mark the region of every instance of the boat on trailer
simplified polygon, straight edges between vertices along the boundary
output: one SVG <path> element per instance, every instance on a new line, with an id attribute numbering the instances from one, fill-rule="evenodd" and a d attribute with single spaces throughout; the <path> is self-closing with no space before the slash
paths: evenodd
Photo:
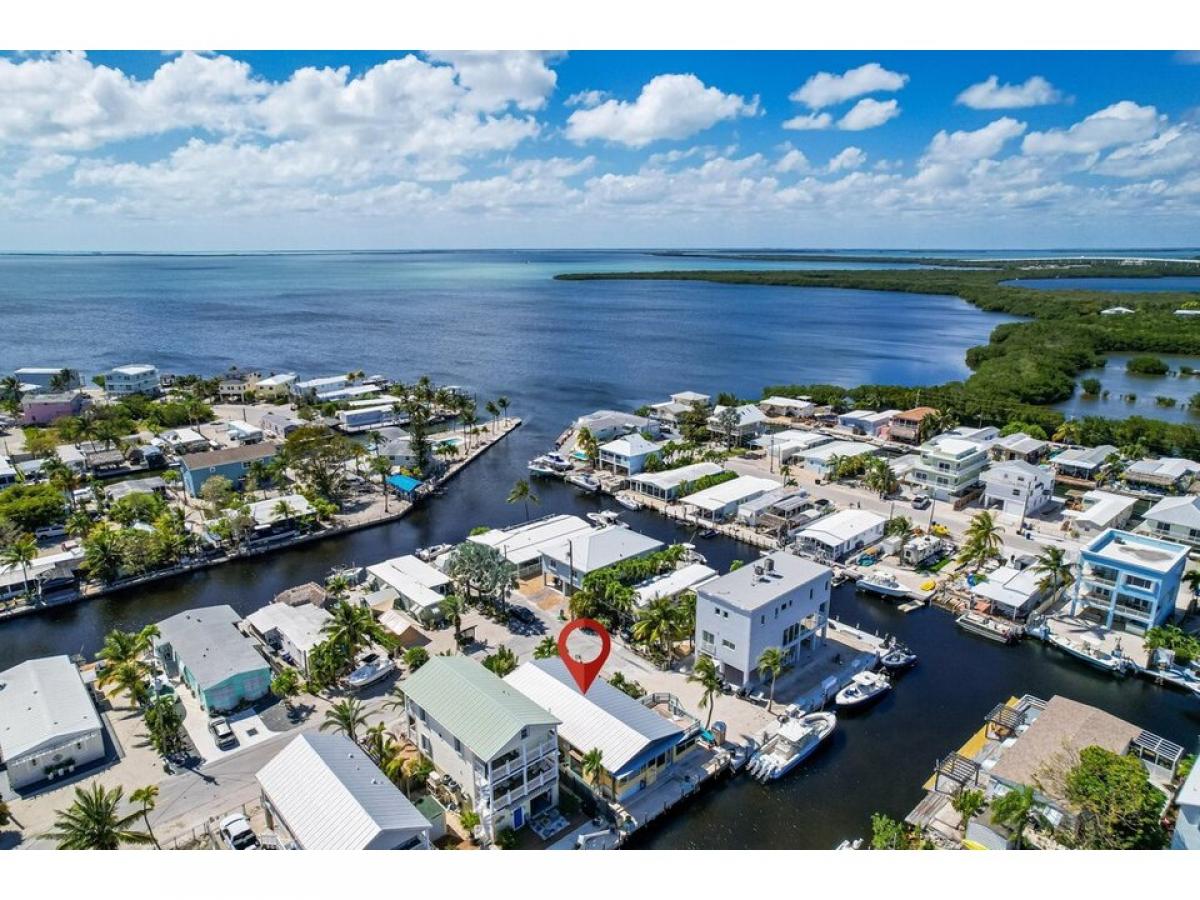
<path id="1" fill-rule="evenodd" d="M 778 731 L 766 741 L 762 748 L 753 755 L 746 769 L 753 777 L 762 782 L 776 780 L 789 772 L 812 754 L 836 730 L 837 718 L 833 712 L 817 712 L 808 714 L 801 713 L 788 717 L 781 725 Z"/>

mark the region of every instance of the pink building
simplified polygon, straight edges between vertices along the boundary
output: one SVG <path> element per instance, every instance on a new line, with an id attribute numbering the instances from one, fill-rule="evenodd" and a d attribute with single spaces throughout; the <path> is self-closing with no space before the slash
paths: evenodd
<path id="1" fill-rule="evenodd" d="M 20 421 L 22 425 L 47 425 L 64 416 L 77 415 L 81 412 L 87 397 L 80 391 L 48 394 L 35 394 L 24 397 L 21 402 L 22 410 Z"/>

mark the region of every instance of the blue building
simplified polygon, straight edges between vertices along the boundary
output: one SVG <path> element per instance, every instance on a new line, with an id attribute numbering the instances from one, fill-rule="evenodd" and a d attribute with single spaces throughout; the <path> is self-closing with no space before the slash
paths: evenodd
<path id="1" fill-rule="evenodd" d="M 1106 628 L 1117 628 L 1139 633 L 1170 620 L 1174 613 L 1182 576 L 1188 557 L 1188 547 L 1144 535 L 1109 528 L 1084 548 L 1077 563 L 1070 614 L 1087 614 L 1102 619 Z"/>
<path id="2" fill-rule="evenodd" d="M 240 489 L 251 465 L 257 461 L 266 462 L 273 458 L 277 448 L 272 444 L 263 442 L 209 451 L 182 455 L 180 459 L 182 479 L 188 494 L 193 497 L 198 497 L 205 482 L 215 476 L 224 476 L 236 487 Z"/>
<path id="3" fill-rule="evenodd" d="M 206 711 L 225 712 L 262 698 L 269 693 L 272 671 L 265 657 L 258 652 L 254 641 L 237 629 L 238 615 L 229 605 L 221 605 L 184 611 L 158 623 L 160 635 L 154 640 L 155 652 L 169 675 L 187 686 Z"/>

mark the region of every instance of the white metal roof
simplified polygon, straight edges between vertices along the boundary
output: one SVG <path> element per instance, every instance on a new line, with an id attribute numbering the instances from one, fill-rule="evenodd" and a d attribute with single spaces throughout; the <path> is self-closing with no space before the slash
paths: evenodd
<path id="1" fill-rule="evenodd" d="M 306 498 L 298 494 L 291 494 L 254 502 L 249 505 L 249 513 L 257 525 L 264 526 L 273 524 L 279 520 L 313 514 L 315 510 Z M 281 503 L 285 504 L 290 512 L 287 516 L 281 515 L 276 507 Z"/>
<path id="2" fill-rule="evenodd" d="M 1183 458 L 1161 458 L 1157 459 L 1144 459 L 1134 463 L 1125 470 L 1125 477 L 1134 476 L 1135 480 L 1139 476 L 1160 479 L 1168 479 L 1175 480 L 1200 472 L 1200 464 Z"/>
<path id="3" fill-rule="evenodd" d="M 303 604 L 295 606 L 284 603 L 270 603 L 246 617 L 246 621 L 250 624 L 261 634 L 274 630 L 279 632 L 296 648 L 306 653 L 325 639 L 322 630 L 332 617 L 326 610 L 311 604 Z"/>
<path id="4" fill-rule="evenodd" d="M 1085 493 L 1082 498 L 1086 508 L 1080 511 L 1066 511 L 1067 516 L 1100 528 L 1107 527 L 1135 506 L 1137 502 L 1135 498 L 1098 490 L 1093 490 Z"/>
<path id="5" fill-rule="evenodd" d="M 712 598 L 747 611 L 753 611 L 813 582 L 829 581 L 832 572 L 830 568 L 784 550 L 779 550 L 708 582 L 698 589 L 699 598 Z M 823 592 L 814 592 L 814 601 L 819 602 Z M 771 567 L 767 572 L 764 563 L 768 559 Z"/>
<path id="6" fill-rule="evenodd" d="M 1143 518 L 1148 521 L 1158 522 L 1190 528 L 1200 528 L 1200 497 L 1193 495 L 1163 498 L 1146 512 Z"/>
<path id="7" fill-rule="evenodd" d="M 424 832 L 427 839 L 430 823 L 357 745 L 343 735 L 311 733 L 298 736 L 256 774 L 264 794 L 301 847 L 308 850 L 342 850 L 387 849 L 404 844 L 407 839 Z"/>
<path id="8" fill-rule="evenodd" d="M 656 599 L 663 597 L 671 597 L 702 584 L 717 575 L 717 571 L 702 563 L 691 563 L 673 571 L 651 578 L 635 586 L 635 601 L 638 606 L 644 606 Z"/>
<path id="9" fill-rule="evenodd" d="M 493 529 L 484 533 L 470 536 L 467 540 L 495 548 L 509 561 L 519 566 L 525 565 L 540 558 L 543 548 L 560 543 L 569 536 L 592 530 L 592 526 L 580 517 L 569 515 L 556 515 L 507 528 Z"/>
<path id="10" fill-rule="evenodd" d="M 583 754 L 597 748 L 601 751 L 604 768 L 616 773 L 656 742 L 682 736 L 684 729 L 598 678 L 594 681 L 586 694 L 582 694 L 561 659 L 528 660 L 504 680 L 561 721 L 557 733 Z"/>
<path id="11" fill-rule="evenodd" d="M 1113 454 L 1117 452 L 1117 447 L 1110 445 L 1102 445 L 1092 448 L 1069 448 L 1057 454 L 1051 459 L 1051 463 L 1057 465 L 1067 465 L 1077 468 L 1092 469 L 1101 465 Z"/>
<path id="12" fill-rule="evenodd" d="M 570 566 L 577 572 L 589 573 L 627 559 L 655 551 L 663 547 L 663 543 L 631 529 L 614 525 L 571 536 L 566 541 L 546 547 L 542 552 L 548 558 Z"/>
<path id="13" fill-rule="evenodd" d="M 971 589 L 972 593 L 1015 611 L 1022 609 L 1042 593 L 1039 583 L 1044 576 L 1031 568 L 1020 570 L 1010 566 L 1002 566 L 987 574 L 986 580 L 976 583 Z"/>
<path id="14" fill-rule="evenodd" d="M 65 655 L 29 660 L 0 673 L 0 760 L 14 760 L 101 729 L 100 719 L 77 669 Z"/>
<path id="15" fill-rule="evenodd" d="M 744 475 L 686 496 L 683 501 L 687 505 L 708 511 L 719 510 L 733 504 L 745 502 L 780 487 L 779 482 L 766 478 Z"/>
<path id="16" fill-rule="evenodd" d="M 607 453 L 628 458 L 633 458 L 657 452 L 664 445 L 660 442 L 649 441 L 638 432 L 634 432 L 629 435 L 615 439 L 600 446 L 601 453 Z"/>
<path id="17" fill-rule="evenodd" d="M 800 454 L 806 462 L 822 464 L 826 464 L 834 456 L 852 457 L 867 454 L 875 454 L 875 448 L 867 443 L 851 441 L 835 441 L 804 449 Z"/>
<path id="18" fill-rule="evenodd" d="M 799 539 L 810 539 L 831 546 L 839 546 L 856 539 L 878 527 L 886 521 L 884 517 L 868 510 L 856 509 L 846 509 L 834 513 L 822 519 L 800 532 Z"/>
<path id="19" fill-rule="evenodd" d="M 368 573 L 395 590 L 408 601 L 430 611 L 446 598 L 437 590 L 451 583 L 451 579 L 439 569 L 411 555 L 407 555 L 385 561 L 367 568 Z"/>
<path id="20" fill-rule="evenodd" d="M 723 470 L 721 466 L 712 462 L 700 462 L 656 473 L 641 473 L 629 480 L 635 482 L 650 485 L 664 491 L 672 489 L 685 482 L 694 481 L 706 476 L 718 474 Z"/>

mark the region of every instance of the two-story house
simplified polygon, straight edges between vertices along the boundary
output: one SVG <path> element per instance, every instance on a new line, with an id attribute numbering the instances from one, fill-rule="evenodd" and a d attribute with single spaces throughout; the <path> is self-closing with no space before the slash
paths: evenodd
<path id="1" fill-rule="evenodd" d="M 404 728 L 408 736 L 440 772 L 452 779 L 460 796 L 480 817 L 479 834 L 491 841 L 502 828 L 521 829 L 531 817 L 555 806 L 558 801 L 558 719 L 476 661 L 462 656 L 433 657 L 401 684 L 405 699 Z"/>
<path id="2" fill-rule="evenodd" d="M 998 508 L 1006 515 L 1021 519 L 1026 516 L 1036 514 L 1053 500 L 1053 474 L 1047 470 L 1021 460 L 1012 460 L 993 465 L 983 473 L 982 478 L 985 488 L 983 504 L 986 508 Z"/>
<path id="3" fill-rule="evenodd" d="M 1086 614 L 1099 617 L 1107 628 L 1117 628 L 1139 633 L 1168 621 L 1174 613 L 1182 575 L 1187 563 L 1188 547 L 1140 534 L 1110 529 L 1097 537 L 1081 551 L 1076 567 L 1076 577 L 1072 589 L 1071 615 Z"/>
<path id="4" fill-rule="evenodd" d="M 253 463 L 257 461 L 266 462 L 273 458 L 277 448 L 271 443 L 261 442 L 211 451 L 185 454 L 180 457 L 182 480 L 189 496 L 198 497 L 204 484 L 208 479 L 218 476 L 226 477 L 235 488 L 240 488 Z"/>
<path id="5" fill-rule="evenodd" d="M 1200 547 L 1200 498 L 1192 494 L 1183 496 L 1167 497 L 1159 501 L 1144 514 L 1142 524 L 1138 527 L 1138 531 L 1195 548 Z"/>
<path id="6" fill-rule="evenodd" d="M 148 364 L 131 364 L 116 367 L 105 373 L 105 389 L 109 396 L 118 398 L 137 394 L 153 397 L 160 392 L 159 372 L 155 366 Z"/>

